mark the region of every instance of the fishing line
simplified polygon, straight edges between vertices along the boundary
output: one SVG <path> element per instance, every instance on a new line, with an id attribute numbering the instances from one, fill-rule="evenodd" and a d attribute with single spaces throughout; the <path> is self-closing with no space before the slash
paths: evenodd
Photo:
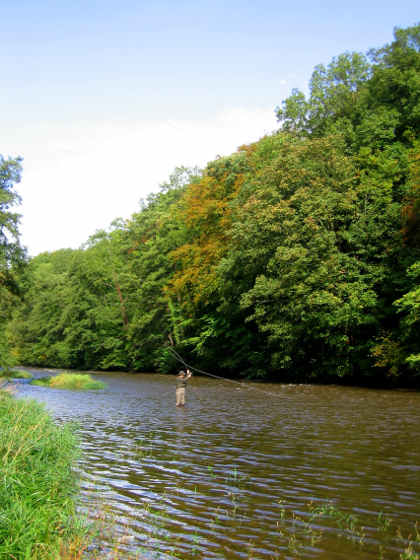
<path id="1" fill-rule="evenodd" d="M 239 385 L 242 388 L 249 389 L 260 392 L 267 395 L 279 397 L 279 394 L 264 390 L 254 386 L 251 386 L 247 383 L 240 381 L 234 380 L 213 374 L 192 366 L 187 363 L 178 352 L 173 349 L 173 348 L 168 346 L 168 349 L 173 353 L 174 357 L 186 367 L 199 373 L 227 382 Z"/>

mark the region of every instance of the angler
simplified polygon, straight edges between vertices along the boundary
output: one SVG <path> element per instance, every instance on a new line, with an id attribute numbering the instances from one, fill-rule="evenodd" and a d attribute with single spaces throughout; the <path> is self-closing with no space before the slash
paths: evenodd
<path id="1" fill-rule="evenodd" d="M 177 375 L 176 392 L 176 406 L 185 406 L 185 397 L 187 382 L 192 375 L 192 372 L 188 369 L 185 371 L 181 369 Z"/>

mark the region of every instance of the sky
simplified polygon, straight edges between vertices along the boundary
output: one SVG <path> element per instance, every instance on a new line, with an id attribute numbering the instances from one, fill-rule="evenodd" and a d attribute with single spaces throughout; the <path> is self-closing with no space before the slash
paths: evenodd
<path id="1" fill-rule="evenodd" d="M 0 91 L 0 155 L 24 157 L 22 180 L 17 189 L 23 201 L 17 210 L 21 215 L 21 240 L 31 256 L 65 247 L 77 248 L 99 229 L 107 229 L 115 218 L 128 218 L 140 208 L 139 201 L 158 189 L 177 165 L 205 167 L 206 163 L 279 128 L 274 111 L 295 87 L 305 91 L 315 64 L 328 64 L 334 56 L 347 51 L 364 52 L 392 41 L 394 27 L 407 27 L 419 21 L 418 1 L 355 0 L 351 2 L 302 0 L 298 2 L 275 0 L 149 0 L 0 0 L 0 65 L 3 75 Z"/>

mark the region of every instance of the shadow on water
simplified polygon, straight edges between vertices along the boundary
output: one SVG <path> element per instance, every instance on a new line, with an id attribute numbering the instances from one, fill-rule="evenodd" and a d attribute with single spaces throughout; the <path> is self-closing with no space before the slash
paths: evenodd
<path id="1" fill-rule="evenodd" d="M 409 545 L 408 536 L 420 514 L 420 393 L 325 386 L 265 385 L 264 389 L 272 394 L 204 378 L 194 378 L 187 389 L 187 407 L 175 408 L 175 382 L 171 376 L 118 374 L 94 375 L 108 384 L 108 389 L 100 392 L 63 391 L 25 385 L 18 388 L 20 395 L 42 401 L 60 421 L 79 422 L 83 449 L 80 469 L 82 480 L 82 502 L 85 509 L 106 508 L 114 518 L 115 530 L 122 535 L 127 558 L 137 551 L 141 558 L 210 558 L 227 559 L 318 558 L 331 560 L 349 558 L 397 558 Z M 329 504 L 344 514 L 310 516 L 315 508 Z M 357 527 L 343 526 L 344 520 L 357 519 Z M 377 522 L 392 518 L 392 525 Z"/>

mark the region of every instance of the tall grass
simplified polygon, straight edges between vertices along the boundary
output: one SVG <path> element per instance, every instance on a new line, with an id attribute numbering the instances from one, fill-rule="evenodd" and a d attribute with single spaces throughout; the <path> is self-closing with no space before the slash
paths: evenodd
<path id="1" fill-rule="evenodd" d="M 8 376 L 9 377 L 13 379 L 30 379 L 34 376 L 31 373 L 23 370 L 12 370 Z"/>
<path id="2" fill-rule="evenodd" d="M 75 498 L 77 490 L 77 481 L 71 467 L 77 456 L 78 445 L 74 432 L 70 426 L 57 426 L 40 404 L 33 401 L 15 399 L 5 392 L 0 391 L 0 558 L 6 558 L 24 560 L 51 560 L 78 558 L 83 546 L 85 530 L 75 512 Z"/>
<path id="3" fill-rule="evenodd" d="M 94 380 L 89 374 L 81 374 L 64 372 L 52 377 L 46 377 L 32 381 L 32 384 L 36 385 L 47 386 L 54 388 L 73 390 L 97 390 L 106 388 L 106 384 L 98 380 Z"/>

